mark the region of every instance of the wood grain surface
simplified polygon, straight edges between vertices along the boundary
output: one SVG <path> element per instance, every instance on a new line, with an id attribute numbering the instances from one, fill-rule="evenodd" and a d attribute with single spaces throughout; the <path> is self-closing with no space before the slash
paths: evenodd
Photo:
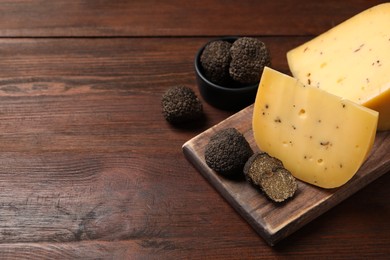
<path id="1" fill-rule="evenodd" d="M 0 259 L 209 259 L 338 258 L 350 259 L 367 258 L 381 259 L 390 255 L 390 175 L 386 174 L 273 247 L 269 246 L 184 157 L 181 148 L 184 143 L 235 113 L 216 109 L 203 101 L 206 118 L 200 124 L 175 127 L 167 123 L 161 113 L 161 96 L 171 86 L 181 84 L 191 87 L 198 95 L 193 66 L 195 53 L 204 43 L 219 36 L 234 35 L 250 35 L 264 41 L 271 51 L 273 68 L 289 74 L 285 55 L 287 51 L 354 14 L 383 1 L 290 1 L 147 1 L 76 0 L 72 1 L 0 0 Z"/>
<path id="2" fill-rule="evenodd" d="M 186 142 L 182 148 L 184 153 L 188 159 L 198 170 L 243 217 L 270 245 L 274 245 L 306 224 L 341 202 L 390 170 L 390 131 L 377 132 L 373 148 L 368 158 L 353 178 L 341 187 L 332 189 L 323 189 L 298 180 L 298 188 L 293 198 L 285 203 L 275 203 L 266 198 L 260 191 L 243 178 L 232 180 L 220 175 L 207 166 L 205 159 L 205 148 L 211 137 L 218 131 L 229 128 L 234 128 L 243 134 L 254 152 L 261 152 L 255 142 L 252 127 L 253 105 L 242 110 Z"/>
<path id="3" fill-rule="evenodd" d="M 254 35 L 304 35 L 316 35 L 330 28 L 351 16 L 383 1 L 373 1 L 355 0 L 351 2 L 333 0 L 321 2 L 315 1 L 263 1 L 259 2 L 251 1 L 229 1 L 217 0 L 209 1 L 205 0 L 191 1 L 166 0 L 162 1 L 156 0 L 130 1 L 121 0 L 117 1 L 102 0 L 98 1 L 86 0 L 74 0 L 70 1 L 62 0 L 53 1 L 23 0 L 1 1 L 0 18 L 0 35 L 8 37 L 90 37 L 101 36 L 105 37 L 132 36 L 160 36 L 164 37 L 179 36 Z"/>

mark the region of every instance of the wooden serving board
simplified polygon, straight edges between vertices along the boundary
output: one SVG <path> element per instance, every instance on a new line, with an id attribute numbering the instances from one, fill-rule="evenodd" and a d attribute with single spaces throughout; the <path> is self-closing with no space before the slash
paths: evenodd
<path id="1" fill-rule="evenodd" d="M 378 132 L 376 138 L 371 154 L 367 160 L 353 178 L 347 183 L 339 188 L 331 189 L 322 189 L 303 182 L 298 181 L 298 189 L 293 199 L 285 203 L 279 204 L 273 202 L 266 198 L 260 191 L 244 180 L 231 180 L 219 175 L 208 167 L 204 159 L 204 150 L 205 146 L 209 141 L 210 136 L 219 130 L 230 127 L 234 127 L 242 133 L 250 144 L 254 151 L 259 151 L 254 140 L 252 130 L 252 121 L 253 105 L 246 108 L 207 130 L 185 143 L 182 148 L 184 153 L 187 158 L 198 170 L 220 193 L 253 227 L 266 241 L 268 244 L 273 245 L 347 198 L 390 170 L 390 131 L 382 132 Z"/>

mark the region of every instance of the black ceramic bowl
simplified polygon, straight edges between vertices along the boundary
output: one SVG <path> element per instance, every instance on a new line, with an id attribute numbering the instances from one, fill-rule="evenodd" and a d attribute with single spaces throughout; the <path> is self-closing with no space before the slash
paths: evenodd
<path id="1" fill-rule="evenodd" d="M 216 84 L 207 79 L 204 74 L 202 66 L 200 60 L 201 55 L 205 47 L 209 42 L 202 47 L 198 50 L 195 59 L 195 70 L 196 78 L 199 90 L 201 95 L 206 102 L 215 107 L 220 109 L 232 111 L 237 111 L 253 103 L 257 94 L 258 84 L 242 86 L 224 86 Z M 227 38 L 216 39 L 232 42 L 239 38 L 235 37 L 225 37 Z"/>

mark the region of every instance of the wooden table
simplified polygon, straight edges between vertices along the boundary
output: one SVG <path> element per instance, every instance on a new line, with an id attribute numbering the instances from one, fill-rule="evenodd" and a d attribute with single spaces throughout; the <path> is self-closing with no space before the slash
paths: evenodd
<path id="1" fill-rule="evenodd" d="M 203 103 L 207 119 L 204 125 L 193 128 L 172 127 L 161 115 L 161 95 L 170 87 L 179 84 L 189 86 L 198 94 L 193 67 L 194 54 L 205 42 L 220 36 L 252 36 L 263 40 L 270 49 L 274 68 L 287 73 L 286 51 L 310 39 L 355 14 L 384 1 L 205 1 L 111 1 L 65 0 L 49 1 L 9 0 L 0 3 L 0 258 L 57 259 L 208 259 L 309 258 L 382 259 L 390 254 L 390 174 L 386 174 L 273 247 L 269 246 L 199 173 L 184 157 L 181 147 L 186 141 L 233 114 Z"/>

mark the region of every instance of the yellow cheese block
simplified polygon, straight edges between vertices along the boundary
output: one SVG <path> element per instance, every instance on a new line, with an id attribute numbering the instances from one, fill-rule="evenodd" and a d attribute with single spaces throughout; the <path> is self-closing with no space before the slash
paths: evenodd
<path id="1" fill-rule="evenodd" d="M 293 76 L 303 83 L 317 87 L 375 110 L 379 112 L 378 130 L 390 130 L 390 3 L 385 3 L 371 8 L 349 19 L 310 41 L 288 52 L 287 57 L 289 66 Z"/>
<path id="2" fill-rule="evenodd" d="M 255 142 L 261 150 L 281 160 L 286 168 L 298 179 L 325 188 L 332 188 L 341 186 L 353 177 L 368 155 L 374 142 L 378 119 L 378 112 L 331 94 L 315 87 L 305 86 L 296 79 L 266 67 L 261 78 L 254 106 L 253 119 L 253 129 Z"/>

